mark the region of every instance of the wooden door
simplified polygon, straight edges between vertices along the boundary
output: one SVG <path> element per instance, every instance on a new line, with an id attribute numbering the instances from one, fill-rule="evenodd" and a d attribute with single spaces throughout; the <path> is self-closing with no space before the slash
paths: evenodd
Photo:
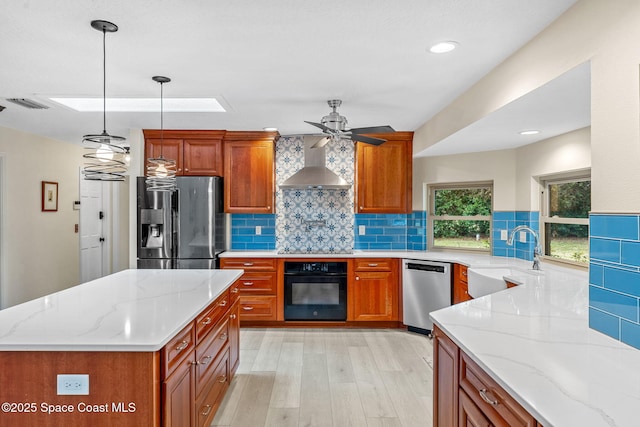
<path id="1" fill-rule="evenodd" d="M 218 140 L 208 139 L 185 139 L 183 142 L 183 174 L 197 176 L 223 176 L 222 138 Z"/>
<path id="2" fill-rule="evenodd" d="M 434 338 L 433 342 L 434 360 L 433 377 L 434 391 L 434 414 L 433 427 L 449 427 L 458 425 L 458 411 L 459 365 L 459 348 L 436 326 L 434 326 Z"/>
<path id="3" fill-rule="evenodd" d="M 169 159 L 176 160 L 177 171 L 177 175 L 183 175 L 183 152 L 182 139 L 164 138 L 164 139 L 161 145 L 161 139 L 150 138 L 145 140 L 145 176 L 148 163 L 147 159 L 159 157 L 162 150 L 162 154 L 165 159 Z"/>
<path id="4" fill-rule="evenodd" d="M 377 146 L 361 143 L 356 143 L 356 182 L 355 189 L 356 213 L 410 213 L 412 208 L 411 196 L 412 186 L 412 132 L 398 132 L 394 134 L 382 134 L 374 136 L 389 139 L 384 144 Z"/>
<path id="5" fill-rule="evenodd" d="M 356 272 L 354 280 L 352 297 L 353 301 L 353 320 L 360 321 L 398 321 L 398 284 L 397 279 L 392 271 L 368 271 L 366 272 Z"/>
<path id="6" fill-rule="evenodd" d="M 225 174 L 224 186 L 225 212 L 230 213 L 274 213 L 274 184 L 275 180 L 274 155 L 274 142 L 268 141 L 237 140 L 225 142 L 224 153 L 225 162 L 224 166 Z"/>

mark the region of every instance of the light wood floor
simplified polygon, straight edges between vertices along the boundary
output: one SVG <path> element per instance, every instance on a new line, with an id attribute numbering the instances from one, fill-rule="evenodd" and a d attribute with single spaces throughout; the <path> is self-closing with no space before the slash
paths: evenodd
<path id="1" fill-rule="evenodd" d="M 379 329 L 241 329 L 240 367 L 211 426 L 255 427 L 266 426 L 344 427 L 348 426 L 399 427 L 432 426 L 432 344 L 425 336 L 400 330 Z"/>

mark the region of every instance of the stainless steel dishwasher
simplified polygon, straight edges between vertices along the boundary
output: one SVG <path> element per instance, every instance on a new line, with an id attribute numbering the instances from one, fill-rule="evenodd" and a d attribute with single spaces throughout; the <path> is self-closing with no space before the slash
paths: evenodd
<path id="1" fill-rule="evenodd" d="M 430 312 L 450 306 L 452 301 L 452 271 L 450 263 L 435 262 L 421 260 L 403 259 L 403 323 L 412 331 L 430 335 L 433 325 L 429 317 Z"/>

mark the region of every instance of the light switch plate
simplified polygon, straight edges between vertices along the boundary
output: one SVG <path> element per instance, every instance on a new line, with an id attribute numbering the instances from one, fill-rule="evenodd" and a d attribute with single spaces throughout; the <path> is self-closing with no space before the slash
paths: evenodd
<path id="1" fill-rule="evenodd" d="M 500 240 L 505 241 L 508 239 L 508 231 L 506 230 L 500 230 Z"/>
<path id="2" fill-rule="evenodd" d="M 256 235 L 261 235 L 262 229 L 261 231 L 261 226 L 257 226 L 256 225 L 255 230 Z"/>
<path id="3" fill-rule="evenodd" d="M 526 236 L 526 232 L 522 231 L 520 231 L 519 234 L 519 241 L 522 243 L 526 243 L 527 241 Z"/>
<path id="4" fill-rule="evenodd" d="M 366 229 L 365 225 L 359 225 L 358 230 L 358 234 L 361 235 L 365 235 L 366 233 Z"/>
<path id="5" fill-rule="evenodd" d="M 57 374 L 57 395 L 89 395 L 89 374 Z"/>

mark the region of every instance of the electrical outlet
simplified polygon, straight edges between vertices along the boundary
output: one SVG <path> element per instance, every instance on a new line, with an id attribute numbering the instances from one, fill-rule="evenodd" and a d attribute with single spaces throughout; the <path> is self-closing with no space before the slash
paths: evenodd
<path id="1" fill-rule="evenodd" d="M 519 241 L 522 243 L 526 243 L 527 241 L 526 236 L 526 232 L 522 231 L 520 231 L 519 234 Z"/>
<path id="2" fill-rule="evenodd" d="M 358 230 L 359 235 L 364 235 L 366 234 L 366 230 L 365 225 L 359 225 Z"/>
<path id="3" fill-rule="evenodd" d="M 256 225 L 255 230 L 256 235 L 261 235 L 262 233 L 262 228 L 261 226 L 257 226 Z"/>
<path id="4" fill-rule="evenodd" d="M 500 230 L 500 240 L 504 241 L 508 240 L 508 230 Z"/>
<path id="5" fill-rule="evenodd" d="M 89 395 L 89 374 L 57 374 L 57 395 Z"/>

